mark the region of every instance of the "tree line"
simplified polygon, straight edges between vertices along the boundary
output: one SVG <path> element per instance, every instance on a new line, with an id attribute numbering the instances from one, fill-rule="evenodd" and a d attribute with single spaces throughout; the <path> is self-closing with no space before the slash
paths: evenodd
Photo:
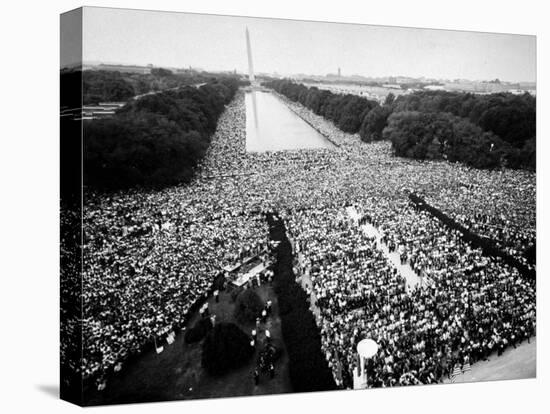
<path id="1" fill-rule="evenodd" d="M 298 102 L 312 110 L 316 114 L 324 117 L 334 122 L 336 126 L 345 132 L 354 133 L 359 132 L 363 120 L 368 113 L 379 104 L 375 101 L 371 100 L 354 95 L 339 95 L 326 90 L 321 90 L 316 87 L 306 87 L 305 85 L 295 83 L 289 80 L 284 79 L 269 81 L 262 84 L 287 97 L 293 101 Z"/>
<path id="2" fill-rule="evenodd" d="M 452 161 L 458 161 L 480 168 L 490 168 L 500 166 L 535 170 L 536 164 L 536 98 L 529 94 L 516 95 L 509 93 L 500 93 L 485 95 L 466 93 L 439 91 L 420 91 L 412 94 L 399 96 L 392 104 L 392 114 L 388 120 L 388 129 L 384 138 L 398 143 L 400 150 L 396 149 L 396 155 L 404 155 L 411 150 L 426 155 L 425 158 L 446 158 Z M 438 140 L 427 141 L 417 136 L 424 131 L 432 136 L 435 128 L 430 124 L 435 123 L 442 127 L 441 131 L 433 137 Z M 405 141 L 404 135 L 414 129 L 417 134 L 411 134 Z"/>
<path id="3" fill-rule="evenodd" d="M 83 100 L 84 105 L 96 104 L 100 102 L 126 101 L 135 96 L 145 94 L 151 92 L 156 92 L 183 86 L 211 82 L 216 79 L 212 74 L 202 73 L 192 70 L 186 71 L 182 73 L 174 73 L 170 70 L 162 68 L 153 68 L 149 74 L 101 70 L 86 70 L 82 72 L 82 78 Z"/>
<path id="4" fill-rule="evenodd" d="M 223 78 L 206 84 L 198 88 L 189 87 L 152 94 L 130 102 L 117 111 L 113 118 L 84 121 L 84 185 L 103 190 L 121 189 L 137 186 L 158 187 L 188 181 L 192 176 L 194 168 L 199 160 L 204 156 L 216 127 L 218 119 L 225 107 L 233 98 L 240 85 L 236 78 Z"/>
<path id="5" fill-rule="evenodd" d="M 389 140 L 396 155 L 418 159 L 445 159 L 452 162 L 460 162 L 476 168 L 493 168 L 502 166 L 534 170 L 536 166 L 536 98 L 529 94 L 517 95 L 506 93 L 479 95 L 469 93 L 438 91 L 419 91 L 397 97 L 390 93 L 383 104 L 351 94 L 341 95 L 284 79 L 268 81 L 264 85 L 307 107 L 317 114 L 329 119 L 344 132 L 358 133 L 363 141 Z"/>

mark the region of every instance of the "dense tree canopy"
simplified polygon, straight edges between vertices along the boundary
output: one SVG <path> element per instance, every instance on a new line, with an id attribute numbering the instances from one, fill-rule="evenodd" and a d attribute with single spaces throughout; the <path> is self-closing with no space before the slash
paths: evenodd
<path id="1" fill-rule="evenodd" d="M 394 112 L 407 111 L 436 112 L 447 112 L 467 119 L 474 124 L 479 126 L 485 131 L 492 132 L 505 141 L 518 148 L 523 146 L 525 142 L 536 135 L 536 98 L 529 94 L 517 95 L 509 93 L 502 93 L 486 95 L 482 95 L 467 93 L 439 91 L 420 91 L 413 94 L 399 96 L 395 101 L 393 107 Z"/>
<path id="2" fill-rule="evenodd" d="M 83 103 L 86 105 L 102 102 L 126 101 L 133 96 L 185 86 L 211 82 L 215 80 L 213 75 L 192 71 L 188 71 L 181 73 L 174 73 L 169 70 L 161 68 L 153 68 L 149 74 L 120 72 L 116 71 L 100 70 L 86 70 L 82 72 Z M 221 77 L 216 74 L 216 78 Z"/>
<path id="3" fill-rule="evenodd" d="M 123 75 L 119 72 L 105 71 L 85 71 L 82 73 L 83 95 L 83 104 L 90 104 L 108 101 L 125 101 L 137 94 L 131 83 L 124 79 Z"/>
<path id="4" fill-rule="evenodd" d="M 154 75 L 161 77 L 170 76 L 174 75 L 172 74 L 174 73 L 170 70 L 162 68 L 154 68 L 152 69 L 151 70 L 151 74 Z"/>
<path id="5" fill-rule="evenodd" d="M 458 161 L 479 168 L 488 168 L 498 166 L 505 155 L 503 150 L 507 146 L 497 136 L 489 132 L 485 132 L 479 127 L 467 120 L 447 113 L 407 111 L 393 113 L 388 120 L 388 124 L 383 133 L 384 139 L 391 140 L 396 155 L 406 157 L 418 159 L 446 159 L 452 162 Z"/>
<path id="6" fill-rule="evenodd" d="M 366 115 L 363 119 L 359 133 L 362 140 L 366 142 L 383 139 L 382 133 L 387 124 L 387 120 L 391 112 L 391 108 L 387 106 L 376 106 L 366 114 Z"/>
<path id="7" fill-rule="evenodd" d="M 302 84 L 298 84 L 288 80 L 275 80 L 264 83 L 264 85 L 277 91 L 292 100 L 300 103 L 307 107 L 317 114 L 322 116 L 334 122 L 337 127 L 346 132 L 353 133 L 359 132 L 363 119 L 370 110 L 378 106 L 377 102 L 351 94 L 345 95 L 334 94 L 328 91 L 321 90 L 315 87 L 308 88 Z"/>
<path id="8" fill-rule="evenodd" d="M 492 168 L 502 166 L 535 170 L 536 164 L 536 98 L 529 94 L 517 95 L 506 93 L 483 95 L 457 92 L 435 91 L 419 91 L 397 97 L 389 93 L 383 105 L 355 95 L 340 95 L 324 90 L 295 83 L 289 80 L 271 80 L 264 85 L 307 107 L 317 114 L 330 120 L 343 131 L 353 133 L 359 132 L 361 139 L 366 142 L 383 139 L 391 140 L 396 155 L 420 159 L 446 159 L 460 162 L 479 168 Z"/>
<path id="9" fill-rule="evenodd" d="M 237 79 L 225 79 L 204 85 L 199 88 L 190 87 L 148 95 L 130 102 L 118 111 L 113 118 L 88 121 L 84 122 L 84 181 L 86 185 L 102 189 L 115 189 L 136 186 L 159 186 L 173 184 L 190 179 L 197 161 L 203 156 L 209 144 L 211 135 L 215 130 L 217 121 L 225 106 L 233 97 L 239 85 Z"/>
<path id="10" fill-rule="evenodd" d="M 427 114 L 437 114 L 439 118 L 447 116 L 454 126 L 453 140 L 449 140 L 444 152 L 450 161 L 459 161 L 480 168 L 493 168 L 501 165 L 513 168 L 524 168 L 534 170 L 536 166 L 536 98 L 529 94 L 517 95 L 506 93 L 479 95 L 466 93 L 439 91 L 422 91 L 412 94 L 398 96 L 392 105 L 393 114 L 411 111 Z M 395 137 L 396 125 L 394 124 L 386 137 Z M 417 150 L 422 154 L 424 144 Z M 397 154 L 401 153 L 393 144 Z M 399 125 L 407 126 L 407 122 Z"/>

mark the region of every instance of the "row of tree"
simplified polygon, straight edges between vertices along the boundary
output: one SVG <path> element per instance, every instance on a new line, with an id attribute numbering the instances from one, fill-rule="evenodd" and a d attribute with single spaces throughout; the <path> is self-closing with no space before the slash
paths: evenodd
<path id="1" fill-rule="evenodd" d="M 528 93 L 517 95 L 509 93 L 499 93 L 484 95 L 465 93 L 441 91 L 421 91 L 408 95 L 402 95 L 395 99 L 393 107 L 393 112 L 410 111 L 448 113 L 464 118 L 487 132 L 491 132 L 503 140 L 516 147 L 522 147 L 526 141 L 535 137 L 536 133 L 536 98 Z"/>
<path id="2" fill-rule="evenodd" d="M 85 185 L 104 190 L 127 188 L 134 186 L 162 186 L 188 181 L 191 177 L 195 166 L 205 153 L 220 116 L 226 104 L 232 100 L 241 83 L 235 78 L 224 78 L 204 85 L 198 88 L 188 87 L 145 96 L 139 99 L 131 101 L 119 110 L 112 118 L 84 121 L 84 181 Z"/>
<path id="3" fill-rule="evenodd" d="M 284 79 L 282 80 L 274 80 L 264 83 L 263 85 L 272 89 L 294 101 L 298 102 L 312 110 L 313 112 L 326 118 L 334 122 L 337 127 L 346 132 L 353 133 L 359 132 L 363 120 L 368 113 L 374 108 L 379 106 L 377 102 L 351 94 L 345 95 L 334 94 L 326 90 L 321 90 L 316 87 L 306 87 L 305 85 L 295 83 L 289 80 Z"/>
<path id="4" fill-rule="evenodd" d="M 210 82 L 214 80 L 213 75 L 205 73 L 201 73 L 191 70 L 180 73 L 174 73 L 170 70 L 161 68 L 153 68 L 150 73 L 136 73 L 101 70 L 86 70 L 82 72 L 83 103 L 86 105 L 102 102 L 125 101 L 137 95 L 166 90 L 189 85 L 193 85 Z"/>
<path id="5" fill-rule="evenodd" d="M 493 133 L 484 131 L 464 118 L 457 117 L 445 112 L 440 113 L 434 112 L 403 111 L 392 113 L 388 119 L 388 123 L 383 132 L 383 138 L 391 141 L 396 155 L 410 158 L 435 160 L 440 159 L 446 159 L 452 162 L 458 161 L 477 168 L 491 168 L 499 166 L 508 146 Z"/>
<path id="6" fill-rule="evenodd" d="M 486 95 L 440 91 L 420 91 L 412 94 L 399 96 L 391 105 L 392 114 L 387 120 L 388 127 L 384 131 L 384 139 L 392 140 L 397 155 L 411 156 L 411 150 L 415 158 L 446 158 L 452 161 L 459 161 L 478 168 L 491 168 L 499 166 L 536 170 L 536 98 L 528 93 L 517 95 L 509 93 L 502 93 Z M 419 139 L 420 134 L 426 138 Z M 435 141 L 426 137 L 436 138 Z"/>
<path id="7" fill-rule="evenodd" d="M 83 105 L 95 104 L 102 102 L 125 101 L 138 94 L 134 87 L 121 72 L 117 72 L 100 70 L 102 71 L 86 71 L 82 72 Z"/>
<path id="8" fill-rule="evenodd" d="M 446 159 L 452 162 L 461 162 L 477 168 L 492 168 L 503 166 L 535 170 L 536 164 L 536 100 L 531 94 L 516 95 L 509 93 L 482 95 L 467 93 L 436 91 L 419 91 L 396 98 L 390 93 L 383 104 L 353 95 L 341 95 L 285 80 L 267 81 L 264 85 L 307 107 L 317 114 L 333 121 L 336 126 L 345 132 L 358 133 L 364 142 L 383 139 L 391 141 L 396 155 L 418 159 Z"/>

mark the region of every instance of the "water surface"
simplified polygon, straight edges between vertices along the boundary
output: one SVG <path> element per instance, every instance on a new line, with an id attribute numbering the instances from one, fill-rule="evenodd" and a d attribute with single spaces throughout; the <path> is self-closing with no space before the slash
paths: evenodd
<path id="1" fill-rule="evenodd" d="M 257 152 L 300 149 L 317 148 L 332 148 L 333 144 L 321 134 L 293 112 L 278 98 L 271 93 L 260 91 L 246 92 L 245 100 L 246 104 L 246 150 L 250 152 Z"/>

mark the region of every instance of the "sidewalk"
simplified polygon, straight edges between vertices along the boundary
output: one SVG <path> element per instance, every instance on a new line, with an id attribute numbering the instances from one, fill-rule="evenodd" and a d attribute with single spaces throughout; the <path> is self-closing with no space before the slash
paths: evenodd
<path id="1" fill-rule="evenodd" d="M 483 381 L 506 380 L 536 378 L 536 337 L 532 337 L 529 344 L 525 341 L 516 348 L 510 347 L 499 357 L 496 352 L 492 354 L 487 361 L 480 361 L 472 365 L 470 371 L 455 377 L 454 382 L 446 378 L 443 383 L 463 383 Z"/>

